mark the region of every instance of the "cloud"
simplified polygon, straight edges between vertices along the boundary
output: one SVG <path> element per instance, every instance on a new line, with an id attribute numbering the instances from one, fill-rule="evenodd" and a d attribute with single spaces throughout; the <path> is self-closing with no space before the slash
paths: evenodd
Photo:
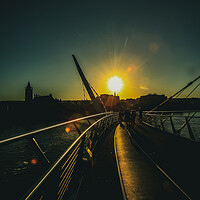
<path id="1" fill-rule="evenodd" d="M 149 88 L 145 86 L 139 86 L 140 89 L 145 90 L 149 90 Z"/>

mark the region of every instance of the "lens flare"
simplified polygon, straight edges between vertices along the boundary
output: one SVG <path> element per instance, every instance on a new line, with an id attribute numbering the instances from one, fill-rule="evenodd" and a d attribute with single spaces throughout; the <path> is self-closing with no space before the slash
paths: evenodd
<path id="1" fill-rule="evenodd" d="M 33 165 L 36 165 L 37 163 L 37 159 L 35 158 L 34 157 L 31 161 L 32 166 Z"/>
<path id="2" fill-rule="evenodd" d="M 69 133 L 70 132 L 70 128 L 68 127 L 65 128 L 66 133 Z"/>

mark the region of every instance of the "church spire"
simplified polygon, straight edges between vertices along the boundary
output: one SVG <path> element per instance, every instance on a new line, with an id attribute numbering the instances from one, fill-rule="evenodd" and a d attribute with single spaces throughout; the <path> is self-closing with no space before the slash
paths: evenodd
<path id="1" fill-rule="evenodd" d="M 30 81 L 28 81 L 28 83 L 25 89 L 25 101 L 29 101 L 33 99 L 33 89 L 30 84 Z"/>

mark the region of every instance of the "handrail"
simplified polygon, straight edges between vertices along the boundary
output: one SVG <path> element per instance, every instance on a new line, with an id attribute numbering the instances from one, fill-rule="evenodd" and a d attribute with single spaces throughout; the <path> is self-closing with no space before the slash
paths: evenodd
<path id="1" fill-rule="evenodd" d="M 9 138 L 5 139 L 0 141 L 0 146 L 10 143 L 11 143 L 20 139 L 22 139 L 28 137 L 32 135 L 35 135 L 51 129 L 52 129 L 68 124 L 76 122 L 87 119 L 103 115 L 106 115 L 110 113 L 111 112 L 103 112 L 105 113 L 100 113 L 91 115 L 89 116 L 83 117 L 76 119 L 65 122 L 50 126 L 40 129 L 33 131 L 23 134 Z"/>
<path id="2" fill-rule="evenodd" d="M 16 136 L 5 139 L 0 141 L 0 147 L 4 147 L 7 145 L 12 144 L 18 141 L 25 140 L 31 145 L 32 149 L 38 157 L 40 162 L 43 167 L 44 173 L 34 186 L 31 187 L 31 189 L 22 191 L 25 195 L 21 199 L 39 199 L 43 198 L 50 199 L 55 199 L 62 200 L 64 195 L 65 195 L 70 197 L 73 193 L 75 191 L 79 188 L 85 172 L 87 172 L 87 168 L 92 164 L 92 160 L 95 149 L 101 137 L 113 124 L 117 122 L 118 118 L 118 113 L 114 112 L 105 112 L 91 115 L 72 120 L 57 124 Z M 41 147 L 37 141 L 37 136 L 45 131 L 52 130 L 56 132 L 56 128 L 61 128 L 66 126 L 68 124 L 75 126 L 75 131 L 80 135 L 76 137 L 78 137 L 69 147 L 67 146 L 64 153 L 55 161 L 51 162 L 48 157 L 45 151 L 43 151 Z M 82 128 L 78 126 L 77 122 L 81 122 L 80 121 L 85 119 L 88 125 L 82 131 Z M 48 188 L 53 185 L 53 190 Z M 41 135 L 42 136 L 46 136 L 48 133 Z M 8 149 L 12 147 L 8 145 Z M 91 119 L 95 119 L 94 121 L 89 120 Z"/>
<path id="3" fill-rule="evenodd" d="M 196 139 L 190 124 L 189 122 L 200 118 L 200 116 L 194 116 L 198 113 L 200 113 L 200 110 L 184 110 L 180 111 L 143 111 L 143 122 L 148 124 L 157 128 L 162 128 L 164 132 L 165 130 L 164 123 L 167 124 L 167 119 L 169 119 L 170 125 L 169 123 L 168 128 L 171 127 L 173 133 L 179 136 L 184 127 L 187 127 L 187 134 L 189 134 L 189 139 L 196 140 L 198 139 Z M 176 119 L 177 124 L 173 121 L 173 118 L 180 119 L 178 123 Z M 188 115 L 177 115 L 181 113 L 188 113 Z M 175 129 L 175 125 L 178 125 L 180 127 L 176 127 Z M 180 125 L 180 123 L 183 123 L 183 124 Z M 164 121 L 163 119 L 164 117 Z M 184 119 L 184 123 L 183 122 Z"/>
<path id="4" fill-rule="evenodd" d="M 88 127 L 72 144 L 62 155 L 52 166 L 43 176 L 37 183 L 32 190 L 27 196 L 25 199 L 26 200 L 28 200 L 46 179 L 58 165 L 61 161 L 70 151 L 74 146 L 78 144 L 79 141 L 80 143 L 80 141 L 85 135 L 88 131 L 98 123 L 103 120 L 110 117 L 111 116 L 115 115 L 114 114 L 110 114 L 108 115 L 107 115 L 101 118 Z M 71 121 L 69 122 L 71 123 L 75 121 L 77 120 L 73 120 Z"/>
<path id="5" fill-rule="evenodd" d="M 148 115 L 152 113 L 187 113 L 196 112 L 200 112 L 200 110 L 176 110 L 172 111 L 143 111 L 143 113 L 148 114 Z"/>

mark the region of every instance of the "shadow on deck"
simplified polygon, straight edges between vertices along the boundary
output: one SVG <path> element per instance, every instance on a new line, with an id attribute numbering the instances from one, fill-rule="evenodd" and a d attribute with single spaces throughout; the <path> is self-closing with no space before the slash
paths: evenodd
<path id="1" fill-rule="evenodd" d="M 88 199 L 88 200 L 92 199 L 100 200 L 105 199 L 103 200 L 112 199 L 119 200 L 123 199 L 121 191 L 120 183 L 117 168 L 115 157 L 114 148 L 114 139 L 113 141 L 116 125 L 115 128 L 103 137 L 101 141 L 99 143 L 93 159 L 93 168 L 91 165 L 88 171 L 88 172 L 85 177 L 81 188 L 78 197 L 78 199 Z"/>

